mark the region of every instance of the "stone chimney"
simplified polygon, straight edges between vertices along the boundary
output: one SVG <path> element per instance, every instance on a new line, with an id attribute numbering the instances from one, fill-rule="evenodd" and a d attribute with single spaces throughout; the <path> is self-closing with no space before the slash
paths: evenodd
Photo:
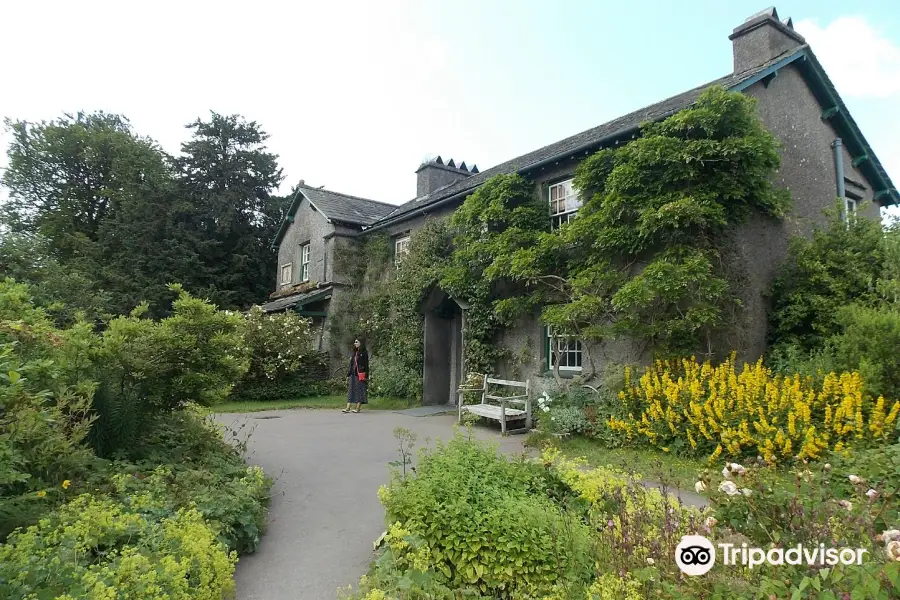
<path id="1" fill-rule="evenodd" d="M 735 29 L 729 38 L 733 43 L 734 72 L 739 73 L 760 65 L 788 51 L 798 47 L 806 43 L 805 39 L 794 30 L 791 18 L 780 21 L 775 7 L 771 7 L 746 19 L 744 23 Z"/>
<path id="2" fill-rule="evenodd" d="M 423 163 L 416 172 L 417 176 L 417 197 L 425 196 L 440 188 L 464 179 L 479 172 L 475 164 L 471 169 L 467 168 L 464 161 L 458 167 L 452 158 L 445 164 L 440 156 L 434 159 Z"/>

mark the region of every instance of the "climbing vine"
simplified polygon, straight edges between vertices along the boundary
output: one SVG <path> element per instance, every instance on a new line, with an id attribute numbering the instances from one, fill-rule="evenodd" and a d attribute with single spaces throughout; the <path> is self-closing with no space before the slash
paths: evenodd
<path id="1" fill-rule="evenodd" d="M 345 274 L 348 293 L 341 294 L 331 312 L 329 330 L 331 337 L 338 345 L 348 347 L 354 336 L 365 336 L 371 354 L 373 392 L 381 395 L 421 399 L 422 387 L 424 317 L 420 312 L 420 306 L 426 294 L 439 280 L 450 250 L 450 237 L 445 221 L 433 220 L 412 234 L 408 252 L 398 264 L 392 267 L 393 256 L 389 237 L 376 235 L 357 241 L 340 253 L 340 260 L 334 264 L 336 271 Z"/>
<path id="2" fill-rule="evenodd" d="M 333 329 L 369 333 L 370 344 L 395 388 L 392 393 L 420 396 L 423 347 L 421 303 L 426 293 L 436 285 L 467 305 L 465 341 L 466 369 L 470 372 L 489 372 L 512 354 L 497 343 L 498 335 L 518 318 L 540 309 L 541 320 L 555 329 L 572 332 L 586 342 L 587 379 L 594 373 L 589 345 L 612 339 L 636 340 L 657 355 L 683 354 L 703 349 L 712 354 L 716 336 L 735 327 L 742 275 L 733 256 L 735 227 L 752 215 L 782 218 L 789 203 L 788 193 L 773 186 L 770 179 L 780 165 L 777 139 L 763 127 L 755 113 L 756 99 L 716 87 L 706 90 L 694 105 L 663 121 L 644 125 L 640 137 L 620 147 L 601 150 L 578 165 L 574 182 L 584 202 L 575 220 L 551 232 L 546 203 L 532 184 L 517 174 L 500 175 L 485 182 L 447 221 L 433 221 L 412 235 L 409 254 L 398 268 L 389 270 L 390 246 L 384 237 L 372 237 L 358 246 L 346 271 L 354 282 L 341 318 L 332 321 Z"/>

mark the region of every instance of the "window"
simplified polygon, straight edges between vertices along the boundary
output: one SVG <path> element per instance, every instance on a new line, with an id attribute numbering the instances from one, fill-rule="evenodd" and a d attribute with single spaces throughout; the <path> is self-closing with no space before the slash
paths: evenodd
<path id="1" fill-rule="evenodd" d="M 563 224 L 569 223 L 576 214 L 582 203 L 581 199 L 575 190 L 572 179 L 549 186 L 549 205 L 551 220 L 551 229 L 556 230 L 560 228 Z"/>
<path id="2" fill-rule="evenodd" d="M 281 266 L 281 285 L 289 285 L 292 281 L 292 263 L 288 263 Z"/>
<path id="3" fill-rule="evenodd" d="M 849 218 L 856 215 L 860 204 L 864 198 L 848 188 L 845 192 L 845 196 L 844 200 L 845 204 L 845 216 Z"/>
<path id="4" fill-rule="evenodd" d="M 409 252 L 410 235 L 406 235 L 395 239 L 394 258 L 395 265 L 400 265 L 403 257 Z"/>
<path id="5" fill-rule="evenodd" d="M 309 273 L 310 251 L 310 247 L 309 243 L 301 245 L 301 260 L 300 281 L 303 282 L 309 281 Z"/>
<path id="6" fill-rule="evenodd" d="M 582 343 L 576 336 L 569 334 L 557 334 L 553 328 L 546 328 L 545 332 L 547 340 L 547 368 L 551 371 L 554 367 L 554 362 L 558 357 L 560 371 L 582 371 Z"/>

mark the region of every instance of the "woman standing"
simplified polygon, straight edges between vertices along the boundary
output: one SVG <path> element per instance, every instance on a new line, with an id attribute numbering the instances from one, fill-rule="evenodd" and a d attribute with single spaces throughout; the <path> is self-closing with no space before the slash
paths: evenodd
<path id="1" fill-rule="evenodd" d="M 367 404 L 367 387 L 369 372 L 369 359 L 367 351 L 364 344 L 357 338 L 353 344 L 353 353 L 351 357 L 348 372 L 349 386 L 347 407 L 341 411 L 345 413 L 351 412 L 359 413 L 362 404 Z M 351 410 L 352 403 L 356 405 L 355 409 Z"/>

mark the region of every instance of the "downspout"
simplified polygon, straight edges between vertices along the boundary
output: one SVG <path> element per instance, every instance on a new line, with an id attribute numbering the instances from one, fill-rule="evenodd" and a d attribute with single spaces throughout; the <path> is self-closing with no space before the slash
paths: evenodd
<path id="1" fill-rule="evenodd" d="M 840 200 L 842 204 L 842 217 L 846 220 L 848 216 L 848 211 L 845 194 L 845 184 L 843 158 L 842 147 L 842 139 L 837 137 L 831 145 L 834 157 L 836 186 L 837 196 Z"/>

